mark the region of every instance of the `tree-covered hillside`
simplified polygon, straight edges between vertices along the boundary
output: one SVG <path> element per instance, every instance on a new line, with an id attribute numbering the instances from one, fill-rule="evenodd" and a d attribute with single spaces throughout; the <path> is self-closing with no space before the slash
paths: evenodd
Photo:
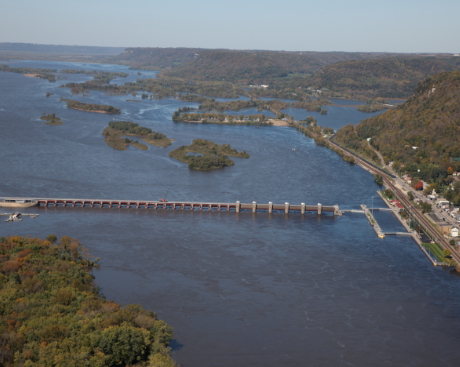
<path id="1" fill-rule="evenodd" d="M 119 64 L 125 64 L 134 69 L 155 70 L 160 70 L 169 67 L 177 66 L 183 63 L 192 61 L 195 57 L 195 55 L 203 51 L 203 49 L 195 48 L 160 48 L 157 47 L 153 48 L 127 48 L 123 53 L 112 58 L 112 62 Z"/>
<path id="2" fill-rule="evenodd" d="M 124 307 L 112 301 L 105 300 L 99 293 L 90 270 L 97 264 L 88 258 L 78 241 L 64 236 L 58 242 L 55 235 L 51 235 L 45 240 L 15 236 L 7 238 L 0 236 L 0 366 L 52 366 L 56 367 L 105 366 L 174 367 L 174 363 L 170 357 L 168 345 L 172 336 L 172 329 L 165 323 L 157 319 L 156 314 L 145 310 L 140 305 L 131 305 Z"/>
<path id="3" fill-rule="evenodd" d="M 210 49 L 188 48 L 128 48 L 121 54 L 112 58 L 111 62 L 129 65 L 131 68 L 157 70 L 163 70 L 163 75 L 184 78 L 188 80 L 215 81 L 227 81 L 241 83 L 267 83 L 274 79 L 302 75 L 309 75 L 330 64 L 346 60 L 357 60 L 379 58 L 391 55 L 383 53 L 337 52 L 297 52 L 275 51 L 243 50 Z"/>
<path id="4" fill-rule="evenodd" d="M 333 95 L 350 98 L 408 98 L 413 92 L 419 82 L 432 75 L 442 72 L 460 70 L 460 58 L 451 56 L 409 56 L 402 55 L 369 60 L 355 60 L 339 62 L 327 66 L 310 78 L 305 80 L 305 86 L 312 86 L 316 89 L 329 89 Z"/>
<path id="5" fill-rule="evenodd" d="M 370 53 L 328 52 L 293 52 L 271 51 L 249 51 L 227 50 L 203 50 L 191 61 L 169 69 L 163 72 L 164 75 L 184 78 L 190 80 L 224 80 L 240 84 L 269 84 L 279 79 L 284 79 L 299 76 L 307 76 L 329 64 L 345 60 L 358 60 L 380 57 L 384 54 Z"/>
<path id="6" fill-rule="evenodd" d="M 450 180 L 446 180 L 447 176 L 454 171 L 460 171 L 460 72 L 449 72 L 435 75 L 426 79 L 419 84 L 414 93 L 404 104 L 377 116 L 365 120 L 356 126 L 348 125 L 338 131 L 336 137 L 337 141 L 351 148 L 361 152 L 368 153 L 369 144 L 367 139 L 371 137 L 370 144 L 382 154 L 386 162 L 394 161 L 394 168 L 411 173 L 415 176 L 428 181 L 436 181 L 440 184 L 447 184 Z"/>

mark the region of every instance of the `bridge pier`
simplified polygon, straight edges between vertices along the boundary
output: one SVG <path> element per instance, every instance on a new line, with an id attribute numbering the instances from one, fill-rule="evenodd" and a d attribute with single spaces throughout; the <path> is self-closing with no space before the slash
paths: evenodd
<path id="1" fill-rule="evenodd" d="M 342 216 L 342 212 L 340 210 L 338 205 L 336 205 L 338 204 L 334 205 L 334 216 Z"/>
<path id="2" fill-rule="evenodd" d="M 236 204 L 235 209 L 236 207 L 236 212 L 239 213 L 240 211 L 241 205 L 240 201 L 237 201 Z"/>
<path id="3" fill-rule="evenodd" d="M 320 215 L 321 215 L 322 211 L 322 206 L 319 202 L 318 204 L 317 214 Z"/>
<path id="4" fill-rule="evenodd" d="M 270 202 L 268 204 L 268 212 L 270 215 L 273 211 L 273 204 L 274 203 Z"/>
<path id="5" fill-rule="evenodd" d="M 285 214 L 288 214 L 289 212 L 289 208 L 290 206 L 288 202 L 285 202 Z"/>
<path id="6" fill-rule="evenodd" d="M 253 201 L 252 204 L 252 212 L 255 213 L 257 209 L 257 205 L 256 201 Z"/>
<path id="7" fill-rule="evenodd" d="M 305 205 L 305 203 L 301 203 L 301 214 L 305 214 L 306 203 Z"/>

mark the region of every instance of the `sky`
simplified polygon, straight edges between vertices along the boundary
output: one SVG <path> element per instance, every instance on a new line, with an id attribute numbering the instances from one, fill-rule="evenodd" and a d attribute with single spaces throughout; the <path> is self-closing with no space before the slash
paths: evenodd
<path id="1" fill-rule="evenodd" d="M 75 0 L 0 0 L 0 42 L 10 42 L 91 46 L 136 47 L 186 47 L 299 51 L 337 51 L 435 53 L 460 53 L 460 0 L 388 0 L 384 1 L 362 0 L 237 0 L 228 1 L 208 0 Z"/>

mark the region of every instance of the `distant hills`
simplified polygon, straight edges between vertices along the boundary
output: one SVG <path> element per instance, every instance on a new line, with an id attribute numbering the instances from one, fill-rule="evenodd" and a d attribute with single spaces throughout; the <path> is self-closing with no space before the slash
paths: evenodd
<path id="1" fill-rule="evenodd" d="M 371 138 L 370 142 L 383 156 L 386 162 L 393 161 L 396 169 L 400 169 L 428 181 L 447 177 L 447 171 L 449 167 L 454 171 L 460 170 L 460 72 L 455 71 L 437 74 L 426 79 L 419 83 L 413 95 L 403 104 L 380 115 L 365 120 L 355 126 L 349 125 L 339 130 L 336 135 L 336 140 L 348 147 L 369 155 L 367 138 Z"/>
<path id="2" fill-rule="evenodd" d="M 355 98 L 361 98 L 365 97 L 374 98 L 380 97 L 387 98 L 408 98 L 413 92 L 419 82 L 431 75 L 439 73 L 460 70 L 460 57 L 448 56 L 429 56 L 400 55 L 368 60 L 353 60 L 338 62 L 327 66 L 305 81 L 306 85 L 321 89 L 326 88 L 342 97 Z"/>
<path id="3" fill-rule="evenodd" d="M 54 45 L 48 45 L 25 43 L 0 43 L 0 61 L 19 60 L 45 60 L 66 61 L 89 62 L 94 62 L 98 63 L 107 62 L 108 58 L 119 54 L 123 52 L 125 48 L 112 47 L 78 46 Z"/>
<path id="4" fill-rule="evenodd" d="M 460 58 L 446 54 L 428 55 L 385 53 L 337 52 L 300 52 L 237 50 L 216 50 L 193 48 L 128 48 L 121 54 L 110 59 L 111 62 L 129 65 L 133 68 L 160 70 L 160 76 L 178 78 L 189 81 L 227 81 L 241 86 L 256 85 L 269 85 L 268 90 L 284 90 L 294 94 L 299 90 L 321 90 L 324 96 L 361 99 L 390 98 L 408 98 L 421 80 L 436 73 L 460 70 Z"/>
<path id="5" fill-rule="evenodd" d="M 299 52 L 186 48 L 130 48 L 48 45 L 17 43 L 0 43 L 0 60 L 19 59 L 39 59 L 112 63 L 126 65 L 134 69 L 160 70 L 159 77 L 180 80 L 184 82 L 228 82 L 240 87 L 268 85 L 266 90 L 253 90 L 252 95 L 285 98 L 292 96 L 299 100 L 317 94 L 319 89 L 323 97 L 337 97 L 367 100 L 379 97 L 388 98 L 408 98 L 420 80 L 437 73 L 460 70 L 460 58 L 446 54 L 426 55 L 385 53 L 343 52 Z"/>
<path id="6" fill-rule="evenodd" d="M 201 53 L 204 49 L 194 48 L 160 48 L 157 47 L 153 48 L 127 48 L 120 54 L 112 58 L 110 62 L 128 65 L 134 69 L 159 70 L 170 67 L 176 67 L 182 64 L 193 61 L 195 57 L 195 55 Z"/>
<path id="7" fill-rule="evenodd" d="M 48 45 L 29 43 L 0 43 L 0 52 L 9 51 L 7 52 L 48 53 L 73 54 L 88 55 L 117 55 L 123 52 L 126 48 L 116 47 L 109 47 L 87 46 L 79 46 L 57 45 Z"/>
<path id="8" fill-rule="evenodd" d="M 307 76 L 330 64 L 346 60 L 357 60 L 377 58 L 393 54 L 346 52 L 295 52 L 273 51 L 230 50 L 187 48 L 127 48 L 124 53 L 113 58 L 112 61 L 127 64 L 134 68 L 159 70 L 166 69 L 161 72 L 164 76 L 186 78 L 191 80 L 212 81 L 228 81 L 243 84 L 268 84 L 280 78 L 289 78 L 293 76 Z"/>

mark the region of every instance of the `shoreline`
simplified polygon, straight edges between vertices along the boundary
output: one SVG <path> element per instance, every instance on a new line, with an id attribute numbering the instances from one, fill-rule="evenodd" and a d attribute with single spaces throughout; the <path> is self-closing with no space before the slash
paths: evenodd
<path id="1" fill-rule="evenodd" d="M 37 73 L 33 74 L 29 73 L 27 74 L 23 74 L 23 76 L 35 78 L 40 78 L 40 75 L 42 74 L 35 74 Z"/>
<path id="2" fill-rule="evenodd" d="M 275 119 L 271 119 L 267 120 L 271 123 L 272 123 L 272 126 L 290 126 L 288 122 L 286 121 Z"/>
<path id="3" fill-rule="evenodd" d="M 270 122 L 261 122 L 263 123 L 258 122 L 246 121 L 222 122 L 210 122 L 198 121 L 184 120 L 178 121 L 173 120 L 173 122 L 180 123 L 202 124 L 225 125 L 229 125 L 229 126 L 233 125 L 250 126 L 276 126 Z"/>
<path id="4" fill-rule="evenodd" d="M 418 236 L 414 233 L 410 231 L 410 229 L 407 224 L 401 216 L 394 209 L 387 200 L 383 196 L 379 190 L 376 191 L 379 196 L 384 202 L 392 211 L 395 217 L 396 217 L 406 230 L 407 232 L 412 234 L 412 238 L 432 264 L 434 266 L 441 266 L 444 264 L 440 264 L 433 260 L 423 245 L 422 242 Z M 385 185 L 383 186 L 388 189 Z"/>
<path id="5" fill-rule="evenodd" d="M 96 110 L 87 110 L 70 107 L 66 107 L 68 108 L 81 111 L 86 112 L 100 113 L 107 114 L 120 114 L 118 113 L 111 113 L 106 111 Z"/>

